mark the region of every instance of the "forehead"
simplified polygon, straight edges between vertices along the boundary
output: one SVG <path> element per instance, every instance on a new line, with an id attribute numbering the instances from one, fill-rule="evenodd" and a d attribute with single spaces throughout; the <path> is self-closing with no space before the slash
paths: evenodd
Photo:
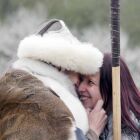
<path id="1" fill-rule="evenodd" d="M 69 75 L 77 76 L 81 75 L 79 73 L 72 71 L 67 71 L 66 69 L 65 73 Z"/>
<path id="2" fill-rule="evenodd" d="M 82 76 L 86 79 L 90 79 L 99 80 L 100 76 L 100 73 L 98 71 L 97 73 L 90 75 Z"/>

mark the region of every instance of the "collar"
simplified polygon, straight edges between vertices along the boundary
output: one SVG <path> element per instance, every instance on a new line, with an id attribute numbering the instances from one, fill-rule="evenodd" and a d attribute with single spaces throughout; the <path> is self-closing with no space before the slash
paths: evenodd
<path id="1" fill-rule="evenodd" d="M 75 89 L 72 82 L 65 73 L 62 72 L 57 69 L 51 65 L 38 60 L 34 60 L 26 58 L 25 58 L 17 60 L 13 65 L 13 68 L 18 68 L 26 71 L 35 76 L 36 75 L 46 77 L 48 77 L 56 81 L 62 85 L 68 90 L 75 96 L 77 97 L 77 95 L 75 91 Z"/>

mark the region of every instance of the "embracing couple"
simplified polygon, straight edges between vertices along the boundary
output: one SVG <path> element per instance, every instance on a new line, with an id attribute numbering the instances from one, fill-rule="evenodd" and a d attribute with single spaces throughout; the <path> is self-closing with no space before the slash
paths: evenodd
<path id="1" fill-rule="evenodd" d="M 111 70 L 111 55 L 107 54 L 103 55 L 100 51 L 91 44 L 81 42 L 73 36 L 62 20 L 52 20 L 46 24 L 35 34 L 27 37 L 20 42 L 17 53 L 18 59 L 5 74 L 1 76 L 0 81 L 0 139 L 3 140 L 98 140 L 99 138 L 105 140 L 112 140 L 112 105 Z M 140 99 L 139 92 L 135 86 L 131 75 L 127 75 L 128 71 L 123 60 L 121 58 L 122 71 L 126 73 L 128 79 L 123 79 L 121 82 L 126 84 L 122 87 L 123 96 L 128 99 L 127 101 L 123 98 L 122 110 L 124 111 L 122 123 L 124 124 L 122 131 L 122 138 L 127 139 L 132 138 L 136 140 L 139 138 L 139 117 L 140 119 L 139 103 Z M 129 85 L 132 81 L 133 85 L 126 87 L 129 79 Z M 131 93 L 127 93 L 128 89 Z"/>

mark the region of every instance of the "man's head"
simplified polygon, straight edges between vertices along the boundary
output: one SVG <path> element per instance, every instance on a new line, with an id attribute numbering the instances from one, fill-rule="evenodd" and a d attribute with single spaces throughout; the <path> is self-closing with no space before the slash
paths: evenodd
<path id="1" fill-rule="evenodd" d="M 73 36 L 62 20 L 51 20 L 50 22 L 46 23 L 45 24 L 37 33 L 28 37 L 27 37 L 20 42 L 18 50 L 18 56 L 20 59 L 24 58 L 28 58 L 37 60 L 41 60 L 56 67 L 64 69 L 68 71 L 72 71 L 76 73 L 84 74 L 89 75 L 89 74 L 93 74 L 98 71 L 102 64 L 103 58 L 103 54 L 96 48 L 91 44 L 86 42 L 82 42 L 77 39 L 77 38 Z"/>

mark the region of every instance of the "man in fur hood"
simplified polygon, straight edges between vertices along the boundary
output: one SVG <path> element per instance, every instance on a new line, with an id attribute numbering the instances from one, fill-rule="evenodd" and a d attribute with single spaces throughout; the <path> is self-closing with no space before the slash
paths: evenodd
<path id="1" fill-rule="evenodd" d="M 20 43 L 18 48 L 17 55 L 19 59 L 12 65 L 12 69 L 8 71 L 1 77 L 0 82 L 0 139 L 4 140 L 69 140 L 84 139 L 81 132 L 85 135 L 88 131 L 89 128 L 87 115 L 84 108 L 78 98 L 73 84 L 68 75 L 69 72 L 84 74 L 93 74 L 98 71 L 102 64 L 103 56 L 99 50 L 88 43 L 83 43 L 76 39 L 71 33 L 65 25 L 63 21 L 59 20 L 51 20 L 35 34 L 27 37 L 23 39 Z"/>

